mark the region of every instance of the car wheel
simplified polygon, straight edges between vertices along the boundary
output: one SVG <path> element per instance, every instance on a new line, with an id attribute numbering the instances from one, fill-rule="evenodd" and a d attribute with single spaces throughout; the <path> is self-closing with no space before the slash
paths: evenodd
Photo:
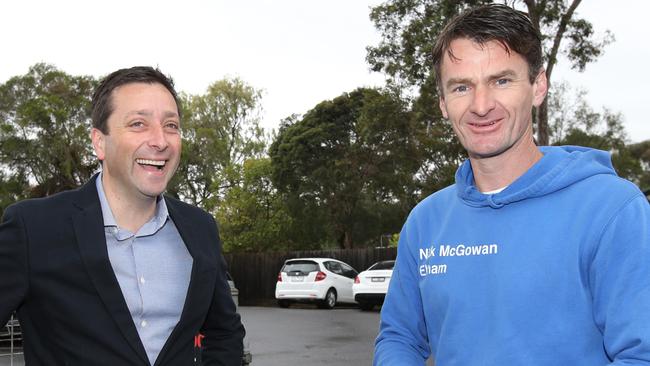
<path id="1" fill-rule="evenodd" d="M 278 303 L 279 307 L 284 308 L 288 308 L 290 305 L 290 301 L 286 300 L 278 300 Z"/>
<path id="2" fill-rule="evenodd" d="M 332 309 L 335 307 L 337 298 L 336 291 L 333 289 L 329 289 L 325 296 L 324 300 L 319 304 L 321 308 L 326 309 Z"/>
<path id="3" fill-rule="evenodd" d="M 361 310 L 365 311 L 369 311 L 373 309 L 374 307 L 374 303 L 370 302 L 367 302 L 363 301 L 365 302 L 359 302 L 359 306 Z"/>

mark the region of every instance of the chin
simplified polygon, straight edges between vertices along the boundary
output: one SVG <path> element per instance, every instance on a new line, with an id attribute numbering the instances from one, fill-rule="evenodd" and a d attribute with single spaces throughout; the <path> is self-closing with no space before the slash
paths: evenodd
<path id="1" fill-rule="evenodd" d="M 141 187 L 139 190 L 141 194 L 148 197 L 155 198 L 159 196 L 166 190 L 166 186 L 162 186 L 164 187 Z"/>
<path id="2" fill-rule="evenodd" d="M 503 153 L 508 149 L 504 149 L 496 148 L 487 149 L 483 148 L 485 149 L 478 149 L 468 150 L 468 155 L 473 158 L 478 159 L 483 159 L 490 158 L 501 155 Z"/>

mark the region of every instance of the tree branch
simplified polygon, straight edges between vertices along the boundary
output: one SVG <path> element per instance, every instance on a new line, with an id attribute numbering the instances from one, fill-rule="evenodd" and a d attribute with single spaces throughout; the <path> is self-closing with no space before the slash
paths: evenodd
<path id="1" fill-rule="evenodd" d="M 549 86 L 550 85 L 551 75 L 555 64 L 557 60 L 557 54 L 558 54 L 560 45 L 569 22 L 571 19 L 575 10 L 581 2 L 581 0 L 573 0 L 570 6 L 562 17 L 553 41 L 553 46 L 549 55 L 548 61 L 546 69 L 546 74 Z"/>
<path id="2" fill-rule="evenodd" d="M 536 28 L 536 30 L 540 31 L 540 22 L 538 9 L 535 0 L 523 0 L 528 10 L 528 14 L 534 27 Z M 540 7 L 540 9 L 544 9 L 542 8 Z"/>

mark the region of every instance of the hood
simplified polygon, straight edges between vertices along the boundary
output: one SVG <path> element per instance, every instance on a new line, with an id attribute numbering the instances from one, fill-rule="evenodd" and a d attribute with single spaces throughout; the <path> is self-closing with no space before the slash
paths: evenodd
<path id="1" fill-rule="evenodd" d="M 513 182 L 505 189 L 497 194 L 489 195 L 483 194 L 476 188 L 470 162 L 466 160 L 458 169 L 455 177 L 458 196 L 468 205 L 476 207 L 489 206 L 493 208 L 499 208 L 511 203 L 530 198 L 539 197 L 557 191 L 589 177 L 600 174 L 607 174 L 616 175 L 608 152 L 589 148 L 574 146 L 546 146 L 539 149 L 545 155 L 523 175 Z"/>

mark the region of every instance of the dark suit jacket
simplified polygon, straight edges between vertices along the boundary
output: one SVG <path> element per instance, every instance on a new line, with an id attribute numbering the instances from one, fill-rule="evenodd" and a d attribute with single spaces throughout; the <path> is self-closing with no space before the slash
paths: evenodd
<path id="1" fill-rule="evenodd" d="M 149 365 L 147 357 L 108 258 L 101 208 L 96 188 L 95 177 L 81 188 L 42 199 L 25 200 L 7 208 L 0 229 L 0 324 L 4 324 L 15 309 L 23 330 L 25 359 L 27 366 L 78 365 L 104 365 L 108 366 Z M 242 343 L 244 330 L 232 299 L 225 275 L 226 271 L 216 224 L 212 216 L 197 208 L 165 196 L 169 212 L 193 259 L 191 278 L 181 318 L 158 356 L 155 365 L 194 365 L 194 336 L 200 332 L 204 335 L 203 365 L 240 365 L 243 349 Z"/>

